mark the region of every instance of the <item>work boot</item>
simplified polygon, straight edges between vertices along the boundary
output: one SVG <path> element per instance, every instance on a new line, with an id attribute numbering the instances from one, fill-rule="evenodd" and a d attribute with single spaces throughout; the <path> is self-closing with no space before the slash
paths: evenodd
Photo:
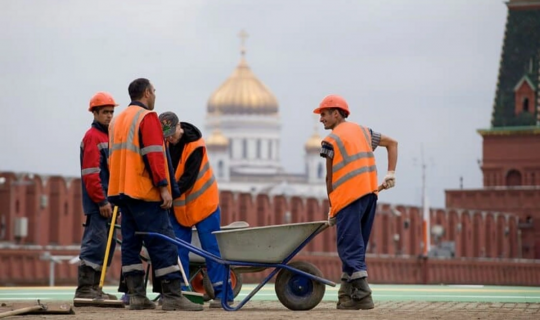
<path id="1" fill-rule="evenodd" d="M 216 297 L 209 303 L 209 308 L 222 308 L 221 299 L 222 298 Z M 229 302 L 228 300 L 228 305 L 230 306 L 234 304 L 234 300 L 230 300 Z"/>
<path id="2" fill-rule="evenodd" d="M 342 309 L 341 305 L 344 303 L 349 303 L 350 299 L 351 301 L 352 286 L 348 281 L 343 279 L 342 278 L 340 287 L 338 291 L 338 296 L 337 309 Z"/>
<path id="3" fill-rule="evenodd" d="M 125 278 L 128 290 L 129 300 L 129 309 L 132 310 L 155 309 L 156 307 L 154 303 L 147 298 L 144 283 L 144 274 L 137 274 L 135 275 L 130 275 Z"/>
<path id="4" fill-rule="evenodd" d="M 161 281 L 162 293 L 161 297 L 163 298 L 162 303 L 162 310 L 171 311 L 177 310 L 186 311 L 202 311 L 204 306 L 191 302 L 189 299 L 182 295 L 180 279 L 175 279 L 169 280 L 165 279 Z"/>
<path id="5" fill-rule="evenodd" d="M 373 309 L 374 305 L 372 297 L 372 292 L 367 282 L 367 278 L 362 278 L 356 279 L 350 282 L 351 288 L 351 300 L 342 302 L 338 307 L 338 309 L 349 310 L 361 310 Z"/>
<path id="6" fill-rule="evenodd" d="M 97 291 L 93 288 L 94 280 L 95 270 L 89 266 L 83 265 L 79 265 L 78 270 L 78 285 L 75 294 L 75 299 L 82 298 L 95 299 L 98 295 Z"/>
<path id="7" fill-rule="evenodd" d="M 93 287 L 95 291 L 99 294 L 100 293 L 99 289 L 99 285 L 101 278 L 102 271 L 95 271 Z M 103 292 L 102 290 L 101 293 L 101 297 L 99 298 L 106 300 L 117 300 L 117 298 L 115 295 Z"/>

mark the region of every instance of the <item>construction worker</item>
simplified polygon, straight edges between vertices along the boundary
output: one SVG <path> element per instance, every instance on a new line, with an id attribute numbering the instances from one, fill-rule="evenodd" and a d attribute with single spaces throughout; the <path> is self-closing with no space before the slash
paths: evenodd
<path id="1" fill-rule="evenodd" d="M 80 262 L 78 269 L 78 284 L 75 294 L 75 298 L 105 299 L 116 300 L 116 296 L 99 292 L 98 288 L 105 255 L 108 236 L 108 227 L 112 214 L 112 208 L 107 199 L 107 194 L 109 178 L 109 170 L 107 162 L 108 156 L 108 127 L 114 112 L 114 108 L 118 105 L 110 94 L 105 92 L 98 92 L 91 98 L 88 111 L 92 113 L 94 118 L 91 127 L 85 134 L 81 143 L 80 152 L 82 195 L 83 212 L 86 216 L 85 227 L 81 243 Z M 113 241 L 111 247 L 108 263 L 110 265 L 115 247 L 115 241 Z"/>
<path id="2" fill-rule="evenodd" d="M 177 237 L 191 244 L 192 236 L 192 227 L 196 226 L 201 245 L 204 250 L 219 257 L 220 253 L 216 237 L 211 232 L 220 230 L 220 218 L 219 195 L 218 187 L 209 162 L 205 144 L 199 129 L 190 123 L 180 122 L 176 114 L 172 112 L 161 113 L 159 119 L 162 125 L 164 136 L 167 141 L 173 167 L 175 168 L 175 179 L 177 180 L 180 193 L 180 197 L 173 199 L 174 215 L 171 215 L 171 223 Z M 224 266 L 209 259 L 206 259 L 208 274 L 214 289 L 215 299 L 209 303 L 209 308 L 221 308 L 221 300 L 226 289 L 229 304 L 233 302 L 233 294 L 230 281 L 224 286 L 223 277 L 226 271 Z M 178 246 L 178 251 L 184 270 L 189 273 L 189 252 L 186 248 Z"/>
<path id="3" fill-rule="evenodd" d="M 321 156 L 326 158 L 326 167 L 327 171 L 326 182 L 330 208 L 328 213 L 330 226 L 337 225 L 337 247 L 342 266 L 341 286 L 338 292 L 338 298 L 337 309 L 353 310 L 374 308 L 371 290 L 367 282 L 368 273 L 365 260 L 366 250 L 374 219 L 379 189 L 378 185 L 376 164 L 373 152 L 378 146 L 386 147 L 388 155 L 388 171 L 380 188 L 387 189 L 394 187 L 395 183 L 395 170 L 397 162 L 397 143 L 394 139 L 352 122 L 347 122 L 346 119 L 350 113 L 347 102 L 341 97 L 337 95 L 328 95 L 313 112 L 320 115 L 320 120 L 326 130 L 333 130 L 322 142 Z"/>
<path id="4" fill-rule="evenodd" d="M 155 89 L 148 79 L 140 78 L 130 83 L 128 90 L 132 101 L 128 107 L 113 119 L 109 129 L 110 143 L 110 152 L 109 161 L 111 170 L 108 194 L 110 201 L 122 209 L 121 229 L 122 233 L 122 271 L 127 286 L 129 297 L 129 308 L 135 310 L 156 308 L 155 304 L 147 298 L 144 278 L 145 274 L 140 256 L 143 243 L 148 251 L 156 277 L 155 281 L 159 281 L 162 289 L 162 310 L 182 310 L 197 311 L 202 310 L 202 306 L 191 302 L 181 292 L 181 275 L 178 263 L 178 255 L 176 247 L 173 243 L 153 237 L 136 235 L 135 232 L 155 232 L 174 237 L 174 233 L 169 220 L 168 211 L 172 207 L 171 183 L 166 150 L 161 126 L 156 113 L 152 111 L 155 103 Z"/>

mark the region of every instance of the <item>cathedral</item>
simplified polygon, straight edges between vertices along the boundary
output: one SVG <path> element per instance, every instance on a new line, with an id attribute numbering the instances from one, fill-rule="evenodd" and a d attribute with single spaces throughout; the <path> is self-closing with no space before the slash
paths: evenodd
<path id="1" fill-rule="evenodd" d="M 278 101 L 270 90 L 252 71 L 246 60 L 246 51 L 242 43 L 240 62 L 229 77 L 210 97 L 207 105 L 206 132 L 211 134 L 205 138 L 211 163 L 221 190 L 291 196 L 309 196 L 319 198 L 326 198 L 325 176 L 325 159 L 319 156 L 321 137 L 318 133 L 316 124 L 312 135 L 305 144 L 305 172 L 300 174 L 286 172 L 280 163 L 281 126 Z M 243 42 L 247 34 L 241 31 L 240 36 Z"/>

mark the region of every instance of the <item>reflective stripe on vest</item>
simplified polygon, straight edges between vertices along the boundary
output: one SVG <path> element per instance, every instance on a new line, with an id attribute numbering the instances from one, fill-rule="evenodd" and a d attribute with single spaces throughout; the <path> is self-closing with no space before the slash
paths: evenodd
<path id="1" fill-rule="evenodd" d="M 185 199 L 181 199 L 179 198 L 173 202 L 174 206 L 183 206 L 195 200 L 204 193 L 204 192 L 210 188 L 215 181 L 215 177 L 212 173 L 212 175 L 211 179 L 204 183 L 204 184 L 200 189 L 195 192 L 191 193 L 188 194 Z M 197 177 L 197 180 L 201 179 L 208 170 L 209 170 L 210 166 L 209 162 L 207 162 L 204 166 L 199 173 Z"/>
<path id="2" fill-rule="evenodd" d="M 141 149 L 139 138 L 139 126 L 144 117 L 152 112 L 141 107 L 132 105 L 115 117 L 109 127 L 109 158 L 110 172 L 108 196 L 113 197 L 124 195 L 128 196 L 132 198 L 147 201 L 161 201 L 161 196 L 158 188 L 153 185 L 152 179 L 144 161 L 143 156 L 152 152 L 162 152 L 166 156 L 164 144 L 159 146 L 155 145 L 146 146 Z M 167 156 L 164 157 L 167 178 L 169 177 L 167 161 Z M 168 186 L 170 192 L 170 182 Z"/>
<path id="3" fill-rule="evenodd" d="M 332 191 L 330 194 L 330 200 L 332 207 L 331 216 L 335 216 L 339 211 L 354 201 L 367 194 L 377 192 L 377 171 L 375 163 L 375 159 L 371 147 L 371 136 L 366 128 L 350 122 L 345 122 L 336 127 L 324 140 L 332 145 L 334 149 L 334 155 L 332 167 Z"/>
<path id="4" fill-rule="evenodd" d="M 173 201 L 174 211 L 177 220 L 182 226 L 190 227 L 205 219 L 215 211 L 219 204 L 219 194 L 216 180 L 209 162 L 204 141 L 202 138 L 196 141 L 188 143 L 184 148 L 181 158 L 175 173 L 175 177 L 178 181 L 185 171 L 184 165 L 191 154 L 198 148 L 202 148 L 203 157 L 197 178 L 192 188 Z"/>

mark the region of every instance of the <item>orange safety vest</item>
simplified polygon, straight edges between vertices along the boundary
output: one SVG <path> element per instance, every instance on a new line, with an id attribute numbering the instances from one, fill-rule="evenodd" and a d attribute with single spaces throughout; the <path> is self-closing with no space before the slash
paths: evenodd
<path id="1" fill-rule="evenodd" d="M 199 173 L 193 187 L 173 201 L 174 211 L 176 219 L 182 226 L 191 227 L 203 220 L 213 213 L 217 208 L 219 204 L 219 193 L 217 183 L 208 159 L 204 139 L 200 139 L 186 144 L 183 151 L 181 158 L 175 173 L 175 177 L 177 182 L 183 174 L 185 169 L 184 165 L 191 154 L 198 148 L 202 148 L 203 152 L 203 158 L 199 169 Z"/>
<path id="2" fill-rule="evenodd" d="M 147 169 L 143 160 L 143 156 L 152 152 L 163 152 L 165 156 L 165 165 L 169 191 L 170 193 L 170 184 L 165 144 L 145 146 L 141 149 L 139 137 L 139 127 L 141 122 L 145 116 L 153 112 L 139 106 L 131 105 L 118 115 L 113 120 L 109 126 L 109 162 L 110 172 L 108 196 L 113 197 L 127 196 L 133 199 L 137 199 L 147 201 L 162 201 L 159 188 L 154 185 L 148 169 Z"/>
<path id="3" fill-rule="evenodd" d="M 332 208 L 329 216 L 333 217 L 345 207 L 356 200 L 368 194 L 373 193 L 377 194 L 377 173 L 375 161 L 371 144 L 371 135 L 368 129 L 354 123 L 349 122 L 345 122 L 340 124 L 323 140 L 333 146 L 334 155 L 332 163 L 332 191 L 329 196 Z"/>

